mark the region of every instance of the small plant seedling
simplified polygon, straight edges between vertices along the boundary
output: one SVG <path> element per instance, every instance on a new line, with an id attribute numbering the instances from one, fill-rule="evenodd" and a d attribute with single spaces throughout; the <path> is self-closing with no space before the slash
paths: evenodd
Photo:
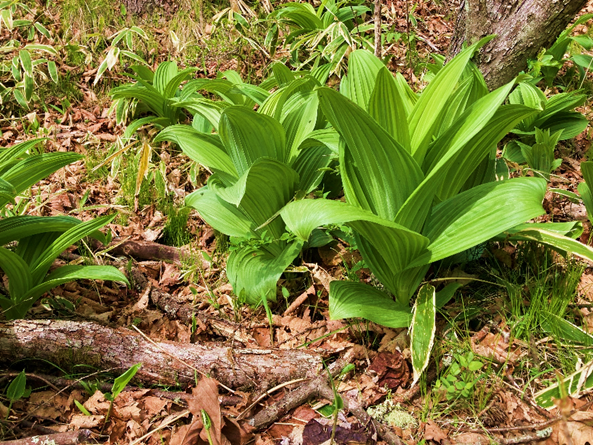
<path id="1" fill-rule="evenodd" d="M 212 426 L 212 423 L 210 418 L 206 410 L 202 409 L 201 412 L 202 420 L 204 425 L 204 429 L 206 430 L 209 445 L 213 445 L 213 443 L 210 431 Z"/>
<path id="2" fill-rule="evenodd" d="M 8 419 L 13 403 L 19 400 L 24 397 L 28 397 L 31 393 L 31 389 L 26 389 L 26 375 L 23 369 L 17 376 L 8 386 L 6 395 L 9 400 L 9 404 L 6 416 L 6 419 Z"/>
<path id="3" fill-rule="evenodd" d="M 435 385 L 436 389 L 443 388 L 445 391 L 447 401 L 455 400 L 461 397 L 465 398 L 469 398 L 473 392 L 473 390 L 480 377 L 476 376 L 476 372 L 480 370 L 484 365 L 480 360 L 474 360 L 474 355 L 471 351 L 466 354 L 454 354 L 451 359 L 450 365 L 442 377 L 438 379 Z"/>
<path id="4" fill-rule="evenodd" d="M 105 424 L 108 421 L 111 414 L 114 402 L 118 395 L 122 392 L 125 387 L 135 375 L 142 365 L 141 363 L 134 365 L 130 368 L 124 373 L 115 379 L 112 388 L 111 393 L 106 393 L 104 396 L 110 403 L 109 409 L 105 418 Z"/>

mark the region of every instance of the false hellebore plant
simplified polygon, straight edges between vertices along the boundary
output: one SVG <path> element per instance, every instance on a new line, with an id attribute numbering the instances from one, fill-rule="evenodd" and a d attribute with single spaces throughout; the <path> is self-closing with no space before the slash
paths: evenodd
<path id="1" fill-rule="evenodd" d="M 380 61 L 366 51 L 355 51 L 350 55 L 349 73 L 341 88 L 343 95 L 328 88 L 319 88 L 318 93 L 321 110 L 340 136 L 339 161 L 346 202 L 319 199 L 290 202 L 280 213 L 288 228 L 303 242 L 308 240 L 314 228 L 327 224 L 347 224 L 354 230 L 359 249 L 367 265 L 384 286 L 384 291 L 358 282 L 335 281 L 330 284 L 330 314 L 332 318 L 361 317 L 389 327 L 405 327 L 412 324 L 412 360 L 416 381 L 427 364 L 434 334 L 435 308 L 443 305 L 452 294 L 452 286 L 438 295 L 429 283 L 421 287 L 413 314 L 409 303 L 432 263 L 462 252 L 505 232 L 515 239 L 540 241 L 593 259 L 592 250 L 558 232 L 568 228 L 556 225 L 522 224 L 543 214 L 542 202 L 546 189 L 546 182 L 543 178 L 528 177 L 497 181 L 494 172 L 496 144 L 520 122 L 539 111 L 521 104 L 503 105 L 513 86 L 514 81 L 489 93 L 480 74 L 469 61 L 475 51 L 490 39 L 486 38 L 463 51 L 442 69 L 419 96 L 414 95 L 401 77 L 393 77 Z"/>
<path id="2" fill-rule="evenodd" d="M 212 172 L 207 185 L 185 198 L 188 205 L 197 209 L 202 218 L 216 230 L 243 241 L 230 255 L 227 262 L 227 274 L 236 295 L 255 305 L 265 299 L 276 300 L 276 281 L 300 252 L 306 240 L 290 239 L 283 222 L 278 216 L 280 210 L 295 197 L 303 197 L 317 187 L 332 159 L 332 150 L 324 143 L 319 141 L 327 132 L 314 132 L 318 124 L 318 98 L 313 88 L 319 83 L 310 77 L 306 77 L 284 85 L 266 99 L 256 113 L 246 106 L 226 106 L 212 121 L 217 134 L 203 133 L 188 125 L 175 125 L 162 130 L 154 141 L 168 140 L 177 143 L 188 156 Z"/>
<path id="3" fill-rule="evenodd" d="M 98 229 L 110 222 L 115 215 L 107 216 L 84 222 L 75 218 L 63 216 L 53 217 L 27 216 L 14 215 L 0 218 L 0 246 L 19 241 L 14 250 L 0 247 L 0 268 L 8 278 L 8 295 L 0 295 L 0 305 L 7 319 L 23 318 L 32 305 L 46 292 L 62 284 L 79 279 L 95 279 L 119 281 L 127 283 L 126 277 L 118 270 L 111 266 L 88 266 L 70 265 L 59 267 L 48 274 L 49 269 L 59 254 L 85 237 L 91 236 L 106 244 L 106 237 Z M 27 154 L 41 139 L 35 139 L 0 150 L 0 212 L 3 216 L 9 213 L 5 207 L 20 193 L 58 169 L 81 158 L 79 154 L 58 152 L 39 154 Z"/>

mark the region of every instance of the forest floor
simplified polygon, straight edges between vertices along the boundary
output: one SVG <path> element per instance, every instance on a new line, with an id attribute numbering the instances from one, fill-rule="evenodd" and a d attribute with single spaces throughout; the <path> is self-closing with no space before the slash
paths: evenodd
<path id="1" fill-rule="evenodd" d="M 326 443 L 335 429 L 337 444 L 382 443 L 385 439 L 356 408 L 380 405 L 394 423 L 390 443 L 424 444 L 593 444 L 593 399 L 584 391 L 574 397 L 565 394 L 553 409 L 542 409 L 535 401 L 536 392 L 591 363 L 591 349 L 566 344 L 536 329 L 531 312 L 513 310 L 537 293 L 566 289 L 571 311 L 593 332 L 593 268 L 541 249 L 492 243 L 480 258 L 462 269 L 440 270 L 439 277 L 452 277 L 466 284 L 439 318 L 435 348 L 429 370 L 413 388 L 408 331 L 354 320 L 329 320 L 328 287 L 333 279 L 371 280 L 371 274 L 344 239 L 309 253 L 302 265 L 280 279 L 284 297 L 271 307 L 271 320 L 263 307 L 239 306 L 225 275 L 225 255 L 230 245 L 183 205 L 184 197 L 205 183 L 208 172 L 191 170 L 187 157 L 154 146 L 148 176 L 137 194 L 138 153 L 130 151 L 103 166 L 101 162 L 117 150 L 117 141 L 124 131 L 110 111 L 109 88 L 127 81 L 121 68 L 106 72 L 96 86 L 97 64 L 82 60 L 61 62 L 57 68 L 68 87 L 45 92 L 44 98 L 19 115 L 6 109 L 0 124 L 2 147 L 39 136 L 47 137 L 46 150 L 81 152 L 86 160 L 69 165 L 31 188 L 27 215 L 72 215 L 84 220 L 118 210 L 119 216 L 110 227 L 114 240 L 109 249 L 85 246 L 61 255 L 60 264 L 92 262 L 115 265 L 130 276 L 131 286 L 83 281 L 59 286 L 29 312 L 28 321 L 2 322 L 0 338 L 8 338 L 7 330 L 20 334 L 0 372 L 3 388 L 24 369 L 31 394 L 10 404 L 4 390 L 0 405 L 2 440 L 17 440 L 37 435 L 84 430 L 86 435 L 53 436 L 55 443 L 184 444 L 205 443 L 311 445 Z M 414 44 L 394 43 L 389 69 L 402 72 L 411 85 L 422 85 L 423 64 L 434 51 L 446 54 L 456 6 L 420 0 L 411 13 L 405 0 L 392 0 L 384 12 L 385 18 L 398 33 L 414 32 Z M 268 63 L 223 24 L 211 34 L 196 42 L 202 49 L 193 60 L 172 44 L 166 25 L 156 21 L 142 26 L 154 35 L 153 66 L 173 55 L 180 64 L 198 66 L 200 76 L 212 77 L 226 69 L 235 69 L 254 82 L 262 77 Z M 580 181 L 580 162 L 586 159 L 591 142 L 591 128 L 560 146 L 556 155 L 564 159 L 551 186 L 575 192 Z M 133 363 L 144 354 L 162 357 L 162 370 L 144 370 L 110 403 L 113 379 L 127 370 L 112 363 Z M 586 226 L 582 241 L 587 242 L 591 232 L 584 206 L 548 193 L 545 206 L 554 221 L 579 219 Z M 36 10 L 63 36 L 64 12 L 59 5 Z M 70 20 L 72 43 L 88 32 L 82 21 Z M 334 387 L 351 409 L 337 411 L 330 403 Z M 317 374 L 326 380 L 300 399 L 296 396 Z M 56 348 L 57 337 L 79 327 L 86 337 L 73 333 L 63 349 Z M 217 363 L 206 377 L 195 367 L 207 361 L 210 353 Z M 293 399 L 296 407 L 276 415 L 269 408 Z M 242 351 L 265 356 L 261 366 L 241 357 Z M 153 183 L 159 173 L 167 189 L 160 195 Z M 0 45 L 16 35 L 0 27 Z M 447 377 L 458 389 L 447 392 L 442 384 Z M 334 363 L 355 365 L 341 375 Z M 329 386 L 322 360 L 335 375 Z M 279 358 L 277 350 L 291 351 L 295 357 Z M 591 101 L 578 110 L 590 117 Z M 108 26 L 102 32 L 109 35 L 119 30 Z M 213 426 L 204 427 L 204 410 Z M 591 93 L 590 74 L 583 85 Z M 107 349 L 112 343 L 119 345 L 116 353 Z M 509 286 L 519 290 L 513 301 Z M 190 349 L 203 344 L 212 350 Z M 298 360 L 312 365 L 302 370 Z M 46 320 L 38 326 L 30 320 Z M 583 25 L 576 32 L 588 33 Z M 78 340 L 87 348 L 79 351 Z"/>

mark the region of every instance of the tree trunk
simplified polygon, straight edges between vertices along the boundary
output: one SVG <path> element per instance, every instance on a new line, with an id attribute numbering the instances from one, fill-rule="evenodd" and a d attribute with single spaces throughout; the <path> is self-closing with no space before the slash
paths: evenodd
<path id="1" fill-rule="evenodd" d="M 0 360 L 13 361 L 25 358 L 37 358 L 47 360 L 62 366 L 85 364 L 102 369 L 117 368 L 124 370 L 137 363 L 143 363 L 135 377 L 145 382 L 175 385 L 193 383 L 195 379 L 195 369 L 199 375 L 209 374 L 224 385 L 234 388 L 255 387 L 266 389 L 276 384 L 304 377 L 313 377 L 322 366 L 321 358 L 317 355 L 303 351 L 288 350 L 244 349 L 215 345 L 186 344 L 170 342 L 149 342 L 138 333 L 123 328 L 113 329 L 95 323 L 54 320 L 18 320 L 0 323 Z"/>
<path id="2" fill-rule="evenodd" d="M 526 69 L 528 59 L 535 58 L 540 49 L 550 47 L 575 16 L 586 4 L 588 0 L 463 0 L 460 9 L 450 49 L 450 56 L 454 55 L 460 51 L 463 43 L 472 44 L 484 36 L 493 34 L 498 36 L 481 50 L 477 60 L 478 65 L 490 89 L 494 89 L 510 81 L 520 72 Z"/>

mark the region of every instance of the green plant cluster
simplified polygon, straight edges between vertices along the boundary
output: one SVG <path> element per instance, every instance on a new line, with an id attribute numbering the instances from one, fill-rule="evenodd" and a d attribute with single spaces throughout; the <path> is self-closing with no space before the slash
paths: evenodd
<path id="1" fill-rule="evenodd" d="M 0 267 L 9 279 L 8 290 L 0 292 L 0 304 L 7 319 L 23 318 L 35 302 L 46 292 L 62 284 L 79 279 L 95 279 L 116 281 L 127 283 L 126 277 L 118 270 L 112 266 L 91 266 L 69 265 L 59 267 L 50 272 L 55 259 L 65 250 L 85 237 L 91 236 L 108 245 L 108 238 L 98 230 L 109 223 L 116 215 L 101 217 L 84 222 L 68 216 L 45 217 L 14 214 L 7 205 L 15 202 L 16 197 L 34 184 L 62 167 L 80 159 L 79 154 L 57 152 L 36 154 L 30 152 L 42 140 L 31 140 L 0 150 L 0 246 L 16 242 L 16 247 L 12 249 L 0 247 Z"/>
<path id="2" fill-rule="evenodd" d="M 181 84 L 190 74 L 167 62 L 153 74 L 144 69 L 136 84 L 115 88 L 114 97 L 135 100 L 152 114 L 131 124 L 132 132 L 142 123 L 155 123 L 162 129 L 153 142 L 174 141 L 189 158 L 211 172 L 208 184 L 185 199 L 210 226 L 236 240 L 227 262 L 227 275 L 239 299 L 254 304 L 276 300 L 276 284 L 285 269 L 297 261 L 302 249 L 327 243 L 327 234 L 318 229 L 341 224 L 350 228 L 365 263 L 383 286 L 382 290 L 360 282 L 334 281 L 330 289 L 330 314 L 332 318 L 361 317 L 390 327 L 412 326 L 415 381 L 426 366 L 434 336 L 435 308 L 444 306 L 459 285 L 453 284 L 437 292 L 433 286 L 422 284 L 432 263 L 461 255 L 491 239 L 530 240 L 593 259 L 593 251 L 574 239 L 583 231 L 579 224 L 541 224 L 528 222 L 545 213 L 541 204 L 548 184 L 540 177 L 525 177 L 497 180 L 496 147 L 510 132 L 520 135 L 519 150 L 532 166 L 547 177 L 556 165 L 552 151 L 558 139 L 572 137 L 583 129 L 583 117 L 572 110 L 584 99 L 578 94 L 566 93 L 547 98 L 524 77 L 516 80 L 489 93 L 481 74 L 469 60 L 490 38 L 485 38 L 436 70 L 427 88 L 415 94 L 400 74 L 393 76 L 379 59 L 366 50 L 354 50 L 348 56 L 348 74 L 342 78 L 339 92 L 323 86 L 326 77 L 319 70 L 292 72 L 280 64 L 273 65 L 271 77 L 258 86 L 244 83 L 237 73 L 228 71 L 216 79 L 197 79 Z M 330 191 L 329 172 L 339 171 L 344 201 L 318 197 Z M 422 287 L 414 309 L 409 305 L 418 288 Z M 185 114 L 168 114 L 181 109 Z"/>

